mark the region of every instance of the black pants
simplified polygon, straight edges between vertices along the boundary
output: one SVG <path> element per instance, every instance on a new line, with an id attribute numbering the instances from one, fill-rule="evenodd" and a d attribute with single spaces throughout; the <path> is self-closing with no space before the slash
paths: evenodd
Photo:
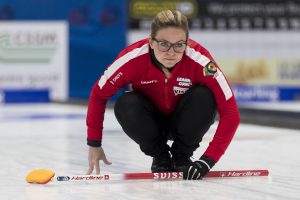
<path id="1" fill-rule="evenodd" d="M 213 124 L 216 112 L 216 104 L 212 93 L 206 86 L 197 86 L 188 90 L 181 99 L 174 112 L 169 115 L 162 115 L 152 102 L 143 95 L 135 91 L 122 94 L 117 101 L 114 108 L 116 118 L 122 127 L 125 133 L 139 145 L 141 150 L 147 155 L 154 157 L 156 157 L 164 151 L 169 150 L 167 143 L 169 139 L 173 140 L 171 151 L 172 155 L 181 154 L 192 156 L 194 150 L 198 148 L 204 134 L 208 131 L 209 127 Z"/>

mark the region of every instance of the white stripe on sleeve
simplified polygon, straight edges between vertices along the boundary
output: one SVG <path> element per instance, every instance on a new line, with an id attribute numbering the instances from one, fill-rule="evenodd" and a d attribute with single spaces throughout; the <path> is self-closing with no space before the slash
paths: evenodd
<path id="1" fill-rule="evenodd" d="M 229 85 L 224 76 L 222 72 L 221 72 L 218 68 L 216 73 L 219 74 L 215 77 L 222 90 L 226 100 L 230 99 L 233 95 Z"/>
<path id="2" fill-rule="evenodd" d="M 104 86 L 108 79 L 121 67 L 130 60 L 142 55 L 148 53 L 149 49 L 148 48 L 149 44 L 146 44 L 139 48 L 137 48 L 127 53 L 116 60 L 106 69 L 104 73 L 101 77 L 98 83 L 100 89 Z"/>
<path id="3" fill-rule="evenodd" d="M 188 46 L 187 45 L 186 51 L 186 55 L 196 62 L 200 64 L 200 65 L 204 67 L 205 66 L 211 61 L 211 60 L 204 55 L 203 55 L 199 52 L 192 48 Z"/>
<path id="4" fill-rule="evenodd" d="M 211 60 L 207 57 L 194 49 L 190 47 L 187 47 L 186 51 L 186 55 L 199 64 L 203 67 L 205 67 Z M 218 69 L 217 70 L 216 74 L 218 74 L 216 78 L 217 81 L 221 88 L 226 100 L 230 99 L 232 96 L 233 95 L 229 85 L 228 84 L 222 72 Z"/>

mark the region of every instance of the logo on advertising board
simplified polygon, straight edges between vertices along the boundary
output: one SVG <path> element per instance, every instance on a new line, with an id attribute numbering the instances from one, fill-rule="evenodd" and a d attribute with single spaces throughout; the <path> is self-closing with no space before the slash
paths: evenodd
<path id="1" fill-rule="evenodd" d="M 1 89 L 5 90 L 7 95 L 7 88 L 16 90 L 15 93 L 19 93 L 20 89 L 26 89 L 33 88 L 37 90 L 49 91 L 50 100 L 65 100 L 68 96 L 68 24 L 64 21 L 10 21 L 8 22 L 0 22 L 0 66 L 1 70 L 0 77 L 0 83 Z M 14 99 L 9 101 L 10 102 L 20 100 L 22 99 L 15 96 Z"/>
<path id="2" fill-rule="evenodd" d="M 240 85 L 233 85 L 232 88 L 237 100 L 241 102 L 252 101 L 278 101 L 280 97 L 280 92 L 278 88 L 279 87 L 272 86 L 268 86 Z"/>
<path id="3" fill-rule="evenodd" d="M 188 17 L 194 17 L 198 15 L 198 2 L 195 0 L 181 0 L 183 1 L 173 0 L 166 1 L 154 0 L 150 1 L 146 0 L 132 0 L 130 1 L 129 2 L 129 16 L 134 19 L 147 18 L 152 18 L 160 11 L 166 9 L 174 10 L 175 9 L 179 10 Z"/>
<path id="4" fill-rule="evenodd" d="M 29 29 L 27 30 L 10 32 L 8 31 L 0 31 L 0 63 L 28 63 L 32 64 L 37 63 L 49 63 L 54 54 L 57 49 L 58 42 L 56 33 L 54 32 L 42 30 L 35 30 L 33 31 Z"/>

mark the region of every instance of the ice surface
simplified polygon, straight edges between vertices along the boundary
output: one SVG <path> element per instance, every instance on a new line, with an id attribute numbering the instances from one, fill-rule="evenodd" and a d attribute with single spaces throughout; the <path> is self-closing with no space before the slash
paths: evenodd
<path id="1" fill-rule="evenodd" d="M 42 168 L 55 170 L 56 175 L 85 174 L 87 167 L 87 154 L 85 116 L 87 107 L 55 104 L 41 104 L 37 105 L 26 105 L 0 106 L 0 113 L 0 200 L 56 200 L 60 199 L 67 200 L 80 200 L 91 199 L 108 200 L 147 199 L 166 200 L 219 199 L 223 200 L 242 199 L 281 199 L 300 199 L 300 131 L 287 129 L 241 124 L 230 146 L 223 157 L 212 170 L 269 169 L 270 177 L 225 178 L 227 179 L 218 178 L 204 179 L 200 181 L 158 181 L 152 180 L 118 181 L 92 183 L 82 182 L 73 183 L 69 182 L 64 183 L 52 182 L 45 185 L 35 185 L 26 183 L 25 178 L 28 172 L 33 169 Z M 151 158 L 144 155 L 140 151 L 138 146 L 125 135 L 116 121 L 112 111 L 108 109 L 106 113 L 103 147 L 109 160 L 114 164 L 110 166 L 101 165 L 101 173 L 148 172 L 151 164 Z M 204 138 L 199 149 L 195 152 L 194 157 L 198 157 L 203 153 L 212 137 L 217 125 L 214 124 Z"/>

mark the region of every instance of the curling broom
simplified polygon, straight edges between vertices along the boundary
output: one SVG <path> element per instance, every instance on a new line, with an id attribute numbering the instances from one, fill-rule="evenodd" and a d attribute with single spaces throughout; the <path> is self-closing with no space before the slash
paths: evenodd
<path id="1" fill-rule="evenodd" d="M 45 184 L 51 181 L 64 182 L 77 182 L 81 181 L 90 182 L 97 182 L 117 180 L 145 180 L 149 179 L 158 180 L 178 180 L 183 179 L 183 172 L 171 172 L 149 173 L 131 173 L 115 174 L 93 175 L 65 175 L 55 176 L 55 174 L 52 170 L 42 169 L 33 170 L 27 175 L 26 180 L 28 183 Z M 269 176 L 269 171 L 265 169 L 262 170 L 240 170 L 218 171 L 211 171 L 203 178 L 223 178 L 240 177 Z"/>

